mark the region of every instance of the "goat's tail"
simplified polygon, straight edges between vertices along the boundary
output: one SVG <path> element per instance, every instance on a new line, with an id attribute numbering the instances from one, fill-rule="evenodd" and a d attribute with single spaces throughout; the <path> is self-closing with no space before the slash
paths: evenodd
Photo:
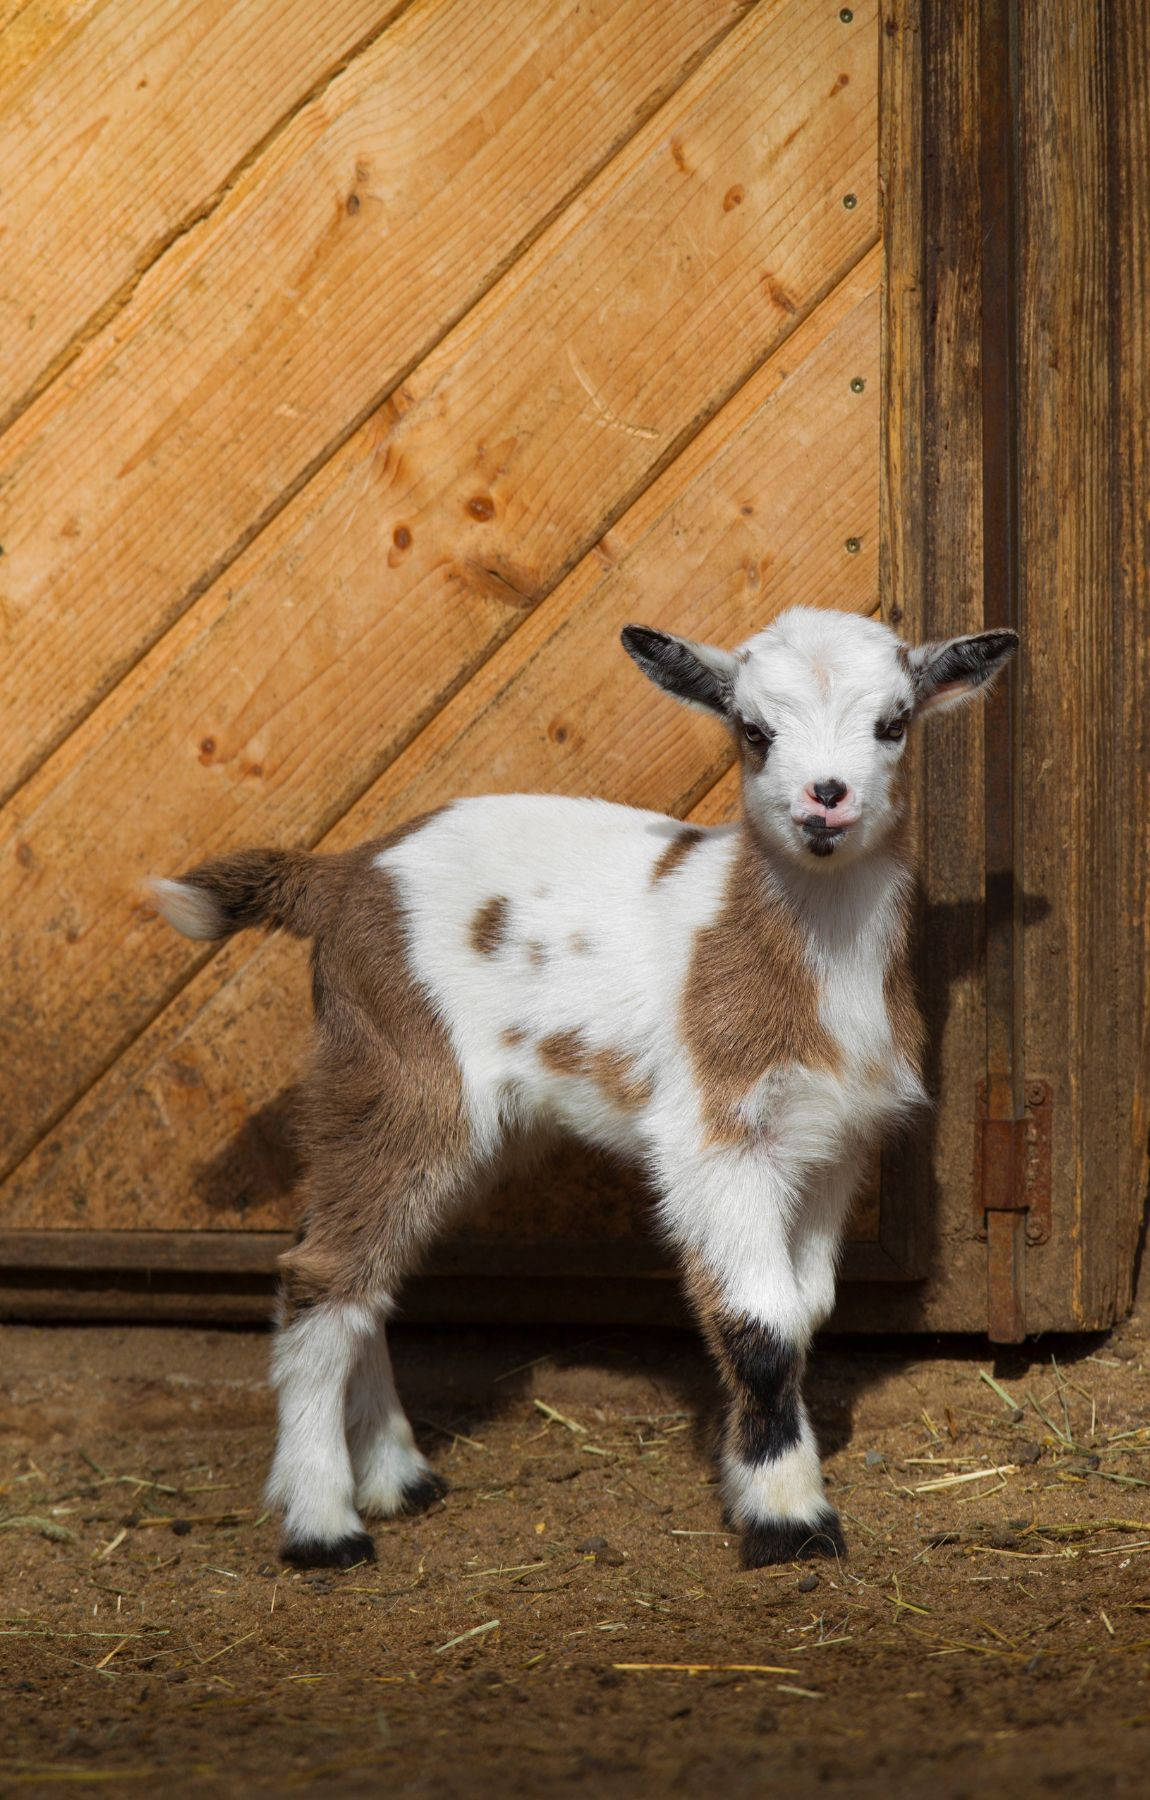
<path id="1" fill-rule="evenodd" d="M 297 850 L 253 849 L 238 852 L 199 864 L 179 880 L 156 879 L 150 884 L 157 908 L 174 928 L 193 939 L 223 939 L 243 929 L 265 923 L 277 925 L 300 937 L 314 936 L 320 927 L 331 891 L 330 874 L 335 858 Z"/>

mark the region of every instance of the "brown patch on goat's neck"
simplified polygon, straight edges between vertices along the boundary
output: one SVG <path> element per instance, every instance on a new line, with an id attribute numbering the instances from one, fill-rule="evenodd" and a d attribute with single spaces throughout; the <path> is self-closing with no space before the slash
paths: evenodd
<path id="1" fill-rule="evenodd" d="M 281 1259 L 283 1321 L 288 1324 L 300 1308 L 321 1302 L 370 1304 L 395 1293 L 452 1200 L 462 1191 L 470 1165 L 470 1146 L 460 1070 L 449 1035 L 411 966 L 404 909 L 396 880 L 375 859 L 405 832 L 342 854 L 339 893 L 333 895 L 328 920 L 312 951 L 315 1022 L 314 1062 L 300 1092 L 300 1141 L 306 1169 L 304 1226 L 300 1242 Z"/>
<path id="2" fill-rule="evenodd" d="M 669 841 L 654 865 L 650 876 L 651 884 L 655 885 L 675 870 L 693 850 L 704 842 L 707 833 L 699 827 L 684 825 Z"/>
<path id="3" fill-rule="evenodd" d="M 682 1000 L 682 1026 L 701 1096 L 703 1119 L 710 1142 L 744 1142 L 750 1130 L 737 1116 L 737 1108 L 769 1069 L 791 1065 L 836 1072 L 842 1063 L 838 1049 L 820 1018 L 818 987 L 805 955 L 801 929 L 788 903 L 771 890 L 765 861 L 744 829 L 731 870 L 722 907 L 713 924 L 697 932 Z"/>
<path id="4" fill-rule="evenodd" d="M 896 919 L 884 971 L 883 992 L 892 1038 L 896 1052 L 903 1057 L 917 1077 L 921 1080 L 926 1038 L 925 1028 L 917 1001 L 911 963 L 911 931 L 913 912 L 913 883 L 907 879 L 899 887 L 895 901 Z"/>
<path id="5" fill-rule="evenodd" d="M 577 1030 L 551 1034 L 537 1045 L 540 1060 L 555 1073 L 592 1080 L 608 1099 L 622 1111 L 638 1110 L 648 1103 L 652 1095 L 651 1081 L 636 1071 L 633 1061 L 625 1053 L 609 1048 L 591 1049 Z"/>
<path id="6" fill-rule="evenodd" d="M 890 803 L 897 809 L 897 817 L 883 850 L 893 866 L 894 882 L 893 898 L 894 919 L 887 950 L 883 981 L 884 1000 L 895 1050 L 921 1080 L 926 1038 L 925 1029 L 916 998 L 911 956 L 911 937 L 914 909 L 915 879 L 911 823 L 905 807 L 902 770 L 895 775 Z"/>
<path id="7" fill-rule="evenodd" d="M 494 896 L 483 903 L 474 914 L 470 923 L 469 936 L 471 947 L 478 955 L 493 956 L 505 940 L 509 902 L 505 896 Z"/>

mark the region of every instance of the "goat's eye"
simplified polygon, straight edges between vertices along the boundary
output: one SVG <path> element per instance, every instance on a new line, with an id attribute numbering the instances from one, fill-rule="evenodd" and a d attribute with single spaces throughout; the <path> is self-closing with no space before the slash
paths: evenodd
<path id="1" fill-rule="evenodd" d="M 888 720 L 879 722 L 875 728 L 875 735 L 880 741 L 891 742 L 900 742 L 906 734 L 907 722 L 905 715 Z"/>
<path id="2" fill-rule="evenodd" d="M 753 747 L 759 749 L 767 749 L 772 741 L 772 734 L 751 722 L 742 721 L 742 731 L 746 742 Z"/>

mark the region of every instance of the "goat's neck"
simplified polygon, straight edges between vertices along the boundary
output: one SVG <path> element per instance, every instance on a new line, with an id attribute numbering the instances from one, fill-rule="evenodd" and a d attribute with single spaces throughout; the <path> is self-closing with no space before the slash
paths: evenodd
<path id="1" fill-rule="evenodd" d="M 884 961 L 899 948 L 902 920 L 914 873 L 899 833 L 865 856 L 846 858 L 836 865 L 808 868 L 766 846 L 748 830 L 743 851 L 759 860 L 771 891 L 781 899 L 817 956 L 830 958 L 879 952 Z"/>

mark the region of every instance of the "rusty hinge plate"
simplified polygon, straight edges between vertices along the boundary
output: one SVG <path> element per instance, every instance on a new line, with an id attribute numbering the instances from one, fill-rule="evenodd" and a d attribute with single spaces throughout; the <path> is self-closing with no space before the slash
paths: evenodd
<path id="1" fill-rule="evenodd" d="M 1051 1230 L 1051 1087 L 1046 1081 L 1027 1081 L 1025 1091 L 1025 1117 L 1017 1120 L 998 1120 L 987 1118 L 987 1082 L 978 1083 L 974 1194 L 976 1236 L 987 1238 L 987 1212 L 1026 1212 L 1025 1241 L 1033 1246 L 1048 1241 Z"/>

